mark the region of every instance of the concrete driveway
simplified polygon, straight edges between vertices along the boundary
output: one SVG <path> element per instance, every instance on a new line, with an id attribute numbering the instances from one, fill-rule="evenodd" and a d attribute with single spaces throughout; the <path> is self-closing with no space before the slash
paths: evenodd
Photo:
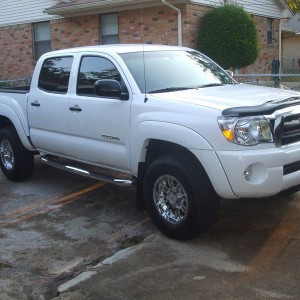
<path id="1" fill-rule="evenodd" d="M 69 174 L 37 163 L 33 177 L 22 183 L 9 182 L 0 173 L 0 299 L 11 299 L 160 299 L 300 299 L 300 194 L 261 199 L 227 200 L 222 201 L 219 221 L 210 233 L 188 242 L 178 242 L 165 238 L 154 227 L 145 212 L 137 212 L 134 204 L 135 192 L 134 188 L 121 188 Z"/>

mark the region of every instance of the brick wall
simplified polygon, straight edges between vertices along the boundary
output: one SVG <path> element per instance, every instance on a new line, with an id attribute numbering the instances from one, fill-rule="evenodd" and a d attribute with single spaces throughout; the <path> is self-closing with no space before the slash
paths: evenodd
<path id="1" fill-rule="evenodd" d="M 52 49 L 55 50 L 68 48 L 73 47 L 89 45 L 95 45 L 99 44 L 99 15 L 95 15 L 91 16 L 88 16 L 69 18 L 55 20 L 51 21 L 51 29 Z"/>
<path id="2" fill-rule="evenodd" d="M 122 43 L 142 43 L 142 42 L 155 44 L 178 45 L 178 19 L 177 12 L 166 6 L 160 6 L 162 7 L 140 9 L 120 12 L 119 17 L 120 41 Z M 196 5 L 189 5 L 177 5 L 176 7 L 180 9 L 182 13 L 182 20 L 183 46 L 194 48 L 197 48 L 199 27 L 201 23 L 201 19 L 205 13 L 212 8 Z"/>
<path id="3" fill-rule="evenodd" d="M 198 44 L 199 28 L 200 28 L 203 17 L 211 8 L 203 6 L 189 4 L 183 12 L 183 45 L 191 48 L 196 49 L 198 48 Z"/>
<path id="4" fill-rule="evenodd" d="M 166 6 L 161 6 L 163 7 L 147 8 L 120 12 L 119 19 L 120 43 L 150 43 L 154 44 L 177 45 L 178 43 L 178 30 L 177 13 Z M 180 6 L 181 10 L 184 6 Z"/>
<path id="5" fill-rule="evenodd" d="M 240 73 L 254 73 L 258 74 L 265 73 L 271 73 L 272 69 L 272 59 L 278 59 L 279 49 L 279 20 L 274 20 L 274 37 L 273 44 L 269 45 L 267 42 L 267 18 L 263 17 L 254 16 L 254 20 L 257 28 L 257 32 L 259 43 L 259 56 L 255 63 L 255 64 L 241 70 L 240 69 Z"/>
<path id="6" fill-rule="evenodd" d="M 120 43 L 153 43 L 174 45 L 178 45 L 178 29 L 177 12 L 166 6 L 147 8 L 126 11 L 119 12 L 119 37 Z M 35 64 L 33 51 L 32 28 L 30 23 L 23 25 L 9 26 L 0 28 L 0 42 L 1 46 L 0 59 L 0 66 L 1 68 L 0 79 L 18 78 L 31 75 Z M 51 29 L 52 48 L 53 50 L 86 45 L 96 45 L 100 43 L 100 28 L 99 15 L 89 15 L 91 16 L 76 17 L 60 19 L 50 21 Z M 260 54 L 255 64 L 240 71 L 242 73 L 270 73 L 273 58 L 278 58 L 278 31 L 279 21 L 274 19 L 275 37 L 274 44 L 267 46 L 267 18 L 255 16 L 254 19 L 257 25 L 260 48 Z M 197 48 L 198 44 L 198 33 L 203 15 L 212 8 L 191 4 L 177 6 L 182 12 L 182 21 L 183 45 L 193 48 Z"/>
<path id="7" fill-rule="evenodd" d="M 0 27 L 0 43 L 1 47 L 0 56 L 0 80 L 4 80 L 20 78 L 24 77 L 32 73 L 35 63 L 33 56 L 32 29 L 31 24 L 26 24 L 22 25 L 16 25 L 12 26 Z"/>

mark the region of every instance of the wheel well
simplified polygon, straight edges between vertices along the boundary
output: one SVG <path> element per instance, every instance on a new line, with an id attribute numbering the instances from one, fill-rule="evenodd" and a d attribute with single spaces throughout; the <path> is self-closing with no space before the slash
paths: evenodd
<path id="1" fill-rule="evenodd" d="M 12 121 L 8 118 L 3 116 L 0 116 L 0 130 L 6 127 L 11 127 L 15 129 L 16 131 L 16 128 Z M 37 151 L 32 151 L 33 154 L 36 155 L 34 154 L 39 154 L 39 152 Z"/>
<path id="2" fill-rule="evenodd" d="M 6 117 L 2 116 L 0 116 L 0 129 L 1 129 L 5 127 L 14 127 L 13 123 Z"/>
<path id="3" fill-rule="evenodd" d="M 145 162 L 145 166 L 147 167 L 151 162 L 159 157 L 163 156 L 167 154 L 174 153 L 184 156 L 188 157 L 192 160 L 197 164 L 203 168 L 201 164 L 194 154 L 186 148 L 180 145 L 170 142 L 159 140 L 151 140 L 147 146 L 147 150 Z"/>
<path id="4" fill-rule="evenodd" d="M 145 162 L 140 162 L 139 165 L 137 186 L 137 190 L 136 203 L 139 210 L 143 210 L 144 208 L 143 187 L 142 189 L 143 183 L 144 175 L 148 166 L 152 163 L 151 162 L 160 157 L 169 154 L 177 154 L 182 157 L 184 156 L 192 161 L 199 169 L 203 175 L 207 177 L 209 183 L 210 180 L 205 170 L 202 165 L 196 157 L 191 151 L 184 147 L 180 145 L 174 143 L 161 140 L 157 140 L 153 139 L 148 143 L 146 155 Z"/>

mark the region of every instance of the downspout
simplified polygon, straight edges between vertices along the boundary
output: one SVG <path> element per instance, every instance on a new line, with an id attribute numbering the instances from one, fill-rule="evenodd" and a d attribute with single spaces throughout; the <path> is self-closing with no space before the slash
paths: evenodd
<path id="1" fill-rule="evenodd" d="M 180 10 L 176 7 L 169 3 L 165 0 L 162 0 L 162 3 L 169 7 L 177 12 L 178 18 L 178 46 L 182 46 L 182 14 Z"/>

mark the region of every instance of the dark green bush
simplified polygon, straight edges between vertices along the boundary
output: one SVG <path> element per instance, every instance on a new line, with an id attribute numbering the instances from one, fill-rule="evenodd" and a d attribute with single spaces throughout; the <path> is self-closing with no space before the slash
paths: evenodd
<path id="1" fill-rule="evenodd" d="M 9 88 L 11 85 L 11 83 L 5 75 L 4 79 L 3 77 L 0 77 L 0 88 Z"/>
<path id="2" fill-rule="evenodd" d="M 242 68 L 254 63 L 258 56 L 258 43 L 256 27 L 252 17 L 239 6 L 231 4 L 228 4 L 214 9 L 205 14 L 200 28 L 199 39 L 199 50 L 213 59 L 225 69 Z"/>
<path id="3" fill-rule="evenodd" d="M 12 85 L 8 82 L 1 82 L 0 80 L 0 88 L 7 88 L 11 86 Z"/>

